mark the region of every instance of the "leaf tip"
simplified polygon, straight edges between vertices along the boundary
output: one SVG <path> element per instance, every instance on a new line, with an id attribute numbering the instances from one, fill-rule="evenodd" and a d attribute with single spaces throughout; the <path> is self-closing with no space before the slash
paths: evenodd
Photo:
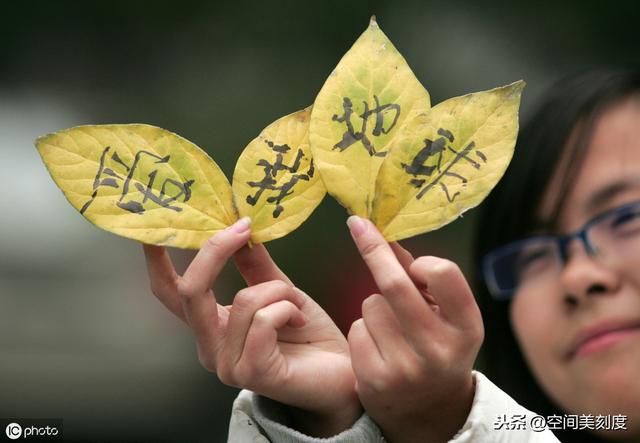
<path id="1" fill-rule="evenodd" d="M 517 81 L 508 86 L 510 86 L 512 90 L 512 93 L 516 94 L 520 94 L 526 86 L 526 82 L 521 79 Z"/>
<path id="2" fill-rule="evenodd" d="M 519 80 L 513 84 L 513 88 L 510 95 L 518 100 L 521 100 L 522 93 L 526 85 L 525 81 L 521 79 L 522 80 Z"/>
<path id="3" fill-rule="evenodd" d="M 377 20 L 375 15 L 372 15 L 370 19 L 369 27 L 378 27 Z"/>
<path id="4" fill-rule="evenodd" d="M 526 85 L 525 81 L 521 79 L 510 84 L 497 88 L 495 89 L 502 91 L 501 94 L 507 99 L 520 99 L 522 92 Z"/>
<path id="5" fill-rule="evenodd" d="M 46 134 L 37 137 L 34 142 L 34 146 L 35 146 L 37 150 L 40 150 L 42 144 L 46 142 L 51 136 L 53 134 Z"/>

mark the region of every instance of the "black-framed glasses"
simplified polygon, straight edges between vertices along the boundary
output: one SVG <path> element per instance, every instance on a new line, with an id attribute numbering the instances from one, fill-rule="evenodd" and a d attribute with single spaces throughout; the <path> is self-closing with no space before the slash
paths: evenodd
<path id="1" fill-rule="evenodd" d="M 567 258 L 567 248 L 576 239 L 581 241 L 588 255 L 605 259 L 615 258 L 625 260 L 640 258 L 640 200 L 604 212 L 591 219 L 580 229 L 568 235 L 543 235 L 533 236 L 498 247 L 483 257 L 482 264 L 482 274 L 493 299 L 504 300 L 511 298 L 516 289 L 524 285 L 543 282 L 558 278 Z"/>

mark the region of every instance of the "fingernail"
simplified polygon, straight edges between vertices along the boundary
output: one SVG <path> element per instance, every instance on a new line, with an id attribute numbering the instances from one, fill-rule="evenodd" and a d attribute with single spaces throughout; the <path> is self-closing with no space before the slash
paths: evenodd
<path id="1" fill-rule="evenodd" d="M 365 221 L 361 218 L 355 215 L 348 217 L 347 222 L 346 222 L 348 226 L 353 237 L 356 238 L 364 234 L 367 230 L 367 226 Z"/>
<path id="2" fill-rule="evenodd" d="M 245 216 L 239 220 L 233 225 L 232 225 L 230 230 L 233 232 L 238 233 L 238 234 L 246 232 L 249 228 L 251 224 L 251 218 L 247 216 Z"/>

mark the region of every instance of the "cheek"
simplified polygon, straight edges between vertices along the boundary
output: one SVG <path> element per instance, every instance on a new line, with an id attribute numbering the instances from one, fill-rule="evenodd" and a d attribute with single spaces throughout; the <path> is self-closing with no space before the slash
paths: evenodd
<path id="1" fill-rule="evenodd" d="M 528 365 L 538 382 L 549 395 L 554 397 L 566 390 L 570 383 L 562 365 L 558 344 L 563 342 L 562 319 L 558 317 L 557 312 L 552 303 L 541 298 L 539 293 L 534 294 L 525 292 L 517 295 L 512 302 L 510 312 L 511 325 L 521 350 Z"/>
<path id="2" fill-rule="evenodd" d="M 527 293 L 519 294 L 513 299 L 510 309 L 510 319 L 513 331 L 523 353 L 528 361 L 529 365 L 537 365 L 536 362 L 542 364 L 549 358 L 548 347 L 544 344 L 548 343 L 550 332 L 546 324 L 547 314 L 539 303 L 532 302 Z"/>
<path id="3" fill-rule="evenodd" d="M 522 351 L 530 367 L 535 370 L 536 367 L 543 367 L 548 365 L 549 355 L 548 343 L 551 338 L 551 331 L 545 325 L 547 316 L 541 304 L 533 301 L 533 294 L 520 293 L 513 300 L 511 304 L 511 326 Z"/>

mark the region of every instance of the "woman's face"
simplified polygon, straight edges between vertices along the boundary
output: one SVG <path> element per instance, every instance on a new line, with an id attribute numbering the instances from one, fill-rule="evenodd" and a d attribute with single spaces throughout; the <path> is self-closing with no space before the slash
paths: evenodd
<path id="1" fill-rule="evenodd" d="M 521 348 L 535 376 L 550 397 L 569 413 L 598 415 L 623 414 L 628 416 L 627 429 L 640 434 L 640 249 L 624 260 L 608 259 L 588 255 L 579 239 L 568 244 L 567 260 L 557 278 L 528 284 L 519 288 L 511 305 L 511 322 Z M 640 100 L 628 99 L 607 109 L 598 120 L 583 164 L 561 209 L 556 225 L 560 233 L 574 232 L 599 213 L 624 204 L 640 200 Z M 548 218 L 552 211 L 554 197 L 558 195 L 561 178 L 556 172 L 538 214 L 543 219 Z M 620 431 L 612 431 L 609 437 L 629 435 Z"/>

